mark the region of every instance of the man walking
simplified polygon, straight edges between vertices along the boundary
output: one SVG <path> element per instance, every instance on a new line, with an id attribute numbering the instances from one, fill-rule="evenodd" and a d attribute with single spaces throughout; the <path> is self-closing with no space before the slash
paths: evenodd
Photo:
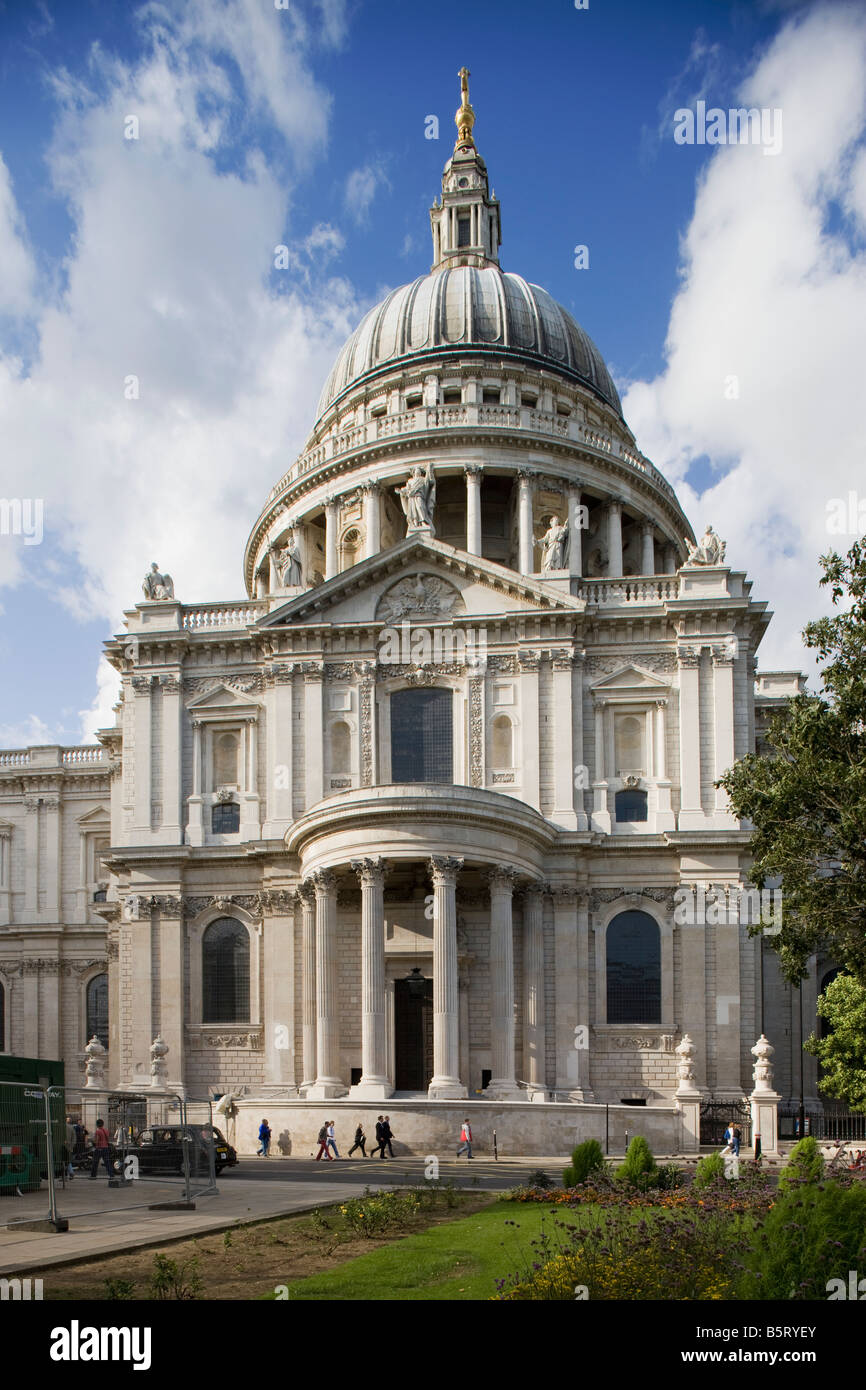
<path id="1" fill-rule="evenodd" d="M 260 1144 L 257 1154 L 266 1157 L 269 1155 L 269 1148 L 271 1140 L 271 1131 L 267 1119 L 263 1119 L 260 1126 L 258 1133 Z"/>
<path id="2" fill-rule="evenodd" d="M 319 1130 L 317 1138 L 320 1146 L 318 1154 L 316 1156 L 316 1161 L 321 1160 L 323 1156 L 330 1161 L 332 1157 L 328 1151 L 328 1122 L 326 1121 Z"/>
<path id="3" fill-rule="evenodd" d="M 377 1151 L 382 1160 L 385 1156 L 384 1150 L 385 1142 L 383 1131 L 384 1127 L 384 1117 L 380 1114 L 377 1118 L 375 1129 L 376 1141 L 375 1145 L 371 1151 L 371 1156 L 375 1156 Z"/>
<path id="4" fill-rule="evenodd" d="M 97 1118 L 96 1128 L 93 1137 L 94 1146 L 90 1179 L 96 1180 L 100 1160 L 103 1160 L 110 1182 L 113 1176 L 110 1161 L 110 1143 L 108 1133 L 101 1118 Z"/>
<path id="5" fill-rule="evenodd" d="M 457 1151 L 458 1158 L 465 1149 L 468 1159 L 472 1159 L 472 1151 L 471 1147 L 472 1137 L 469 1120 L 465 1118 L 461 1129 L 460 1142 L 460 1146 Z"/>
<path id="6" fill-rule="evenodd" d="M 335 1136 L 335 1122 L 332 1120 L 327 1122 L 327 1146 L 328 1150 L 333 1150 L 333 1157 L 339 1159 L 340 1156 L 336 1145 Z"/>
<path id="7" fill-rule="evenodd" d="M 387 1144 L 389 1154 L 392 1159 L 395 1157 L 391 1141 L 394 1134 L 391 1129 L 388 1115 L 385 1115 L 383 1125 L 382 1137 L 383 1141 L 382 1153 L 384 1158 L 384 1149 Z"/>
<path id="8" fill-rule="evenodd" d="M 364 1132 L 363 1125 L 359 1123 L 356 1129 L 353 1144 L 348 1153 L 348 1157 L 352 1156 L 356 1149 L 361 1148 L 362 1156 L 366 1158 L 366 1136 Z"/>

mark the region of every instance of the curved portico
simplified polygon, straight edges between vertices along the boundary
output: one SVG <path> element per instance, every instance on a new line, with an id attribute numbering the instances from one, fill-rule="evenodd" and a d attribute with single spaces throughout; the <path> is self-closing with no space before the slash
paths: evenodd
<path id="1" fill-rule="evenodd" d="M 515 889 L 541 883 L 546 855 L 555 840 L 555 830 L 538 812 L 503 794 L 450 785 L 412 784 L 357 789 L 319 803 L 297 822 L 286 837 L 287 849 L 298 857 L 304 897 L 304 960 L 315 958 L 313 973 L 305 972 L 304 1076 L 311 1077 L 307 1053 L 315 1047 L 316 1075 L 303 1086 L 308 1099 L 345 1094 L 346 1083 L 339 1075 L 339 1012 L 333 984 L 337 953 L 336 912 L 338 885 L 347 878 L 361 884 L 361 1076 L 351 1093 L 361 1098 L 385 1098 L 394 1090 L 387 1074 L 387 1036 L 384 890 L 386 877 L 422 872 L 432 891 L 425 896 L 425 916 L 432 920 L 432 966 L 433 1074 L 427 1093 L 434 1099 L 455 1099 L 468 1094 L 460 1075 L 460 968 L 457 933 L 457 882 L 460 875 L 489 899 L 490 1043 L 492 1076 L 486 1093 L 499 1099 L 519 1096 L 515 1073 L 512 901 Z M 315 1016 L 315 1043 L 310 1029 Z"/>

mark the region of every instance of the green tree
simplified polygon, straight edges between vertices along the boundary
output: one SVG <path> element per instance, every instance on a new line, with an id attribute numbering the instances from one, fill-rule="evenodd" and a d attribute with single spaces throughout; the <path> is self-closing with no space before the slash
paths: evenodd
<path id="1" fill-rule="evenodd" d="M 819 1059 L 821 1066 L 821 1090 L 841 1100 L 854 1110 L 866 1110 L 866 987 L 850 975 L 840 974 L 834 978 L 817 1000 L 817 1010 L 830 1026 L 831 1031 L 823 1039 L 812 1034 L 805 1043 L 806 1050 Z"/>
<path id="2" fill-rule="evenodd" d="M 800 694 L 772 722 L 768 731 L 771 754 L 744 756 L 718 782 L 728 792 L 735 815 L 753 822 L 751 879 L 762 889 L 771 880 L 782 881 L 781 931 L 770 939 L 779 953 L 783 972 L 794 983 L 804 978 L 809 957 L 821 949 L 862 982 L 866 983 L 866 662 L 866 542 L 856 542 L 845 558 L 833 552 L 821 558 L 823 586 L 828 586 L 837 613 L 807 624 L 802 640 L 823 663 L 820 694 Z"/>

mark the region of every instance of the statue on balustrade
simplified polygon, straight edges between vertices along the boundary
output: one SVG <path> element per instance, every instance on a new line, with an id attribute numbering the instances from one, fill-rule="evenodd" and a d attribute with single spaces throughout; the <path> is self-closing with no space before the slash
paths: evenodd
<path id="1" fill-rule="evenodd" d="M 142 590 L 146 599 L 150 601 L 171 600 L 175 599 L 173 581 L 170 575 L 160 573 L 156 562 L 152 562 L 150 573 L 145 576 L 142 586 Z"/>
<path id="2" fill-rule="evenodd" d="M 550 516 L 548 529 L 543 536 L 539 539 L 539 543 L 542 547 L 542 558 L 541 569 L 543 573 L 562 570 L 566 568 L 566 558 L 568 542 L 568 529 L 567 524 L 559 522 L 555 516 Z"/>
<path id="3" fill-rule="evenodd" d="M 694 565 L 719 565 L 724 564 L 726 545 L 708 523 L 704 535 L 699 543 L 693 546 L 686 538 L 686 543 L 689 554 L 687 564 Z"/>
<path id="4" fill-rule="evenodd" d="M 436 483 L 432 463 L 428 463 L 425 468 L 415 466 L 405 485 L 396 489 L 407 523 L 407 534 L 417 530 L 425 529 L 434 534 L 433 516 L 436 498 Z"/>

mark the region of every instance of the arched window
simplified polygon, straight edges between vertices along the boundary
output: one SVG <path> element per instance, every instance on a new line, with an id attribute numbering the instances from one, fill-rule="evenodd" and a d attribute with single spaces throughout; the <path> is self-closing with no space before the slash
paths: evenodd
<path id="1" fill-rule="evenodd" d="M 641 790 L 627 789 L 615 793 L 615 818 L 617 823 L 647 822 L 647 793 Z"/>
<path id="2" fill-rule="evenodd" d="M 218 918 L 205 929 L 202 944 L 202 975 L 203 1023 L 234 1023 L 249 1022 L 250 1004 L 250 951 L 249 934 L 241 922 L 231 918 Z"/>
<path id="3" fill-rule="evenodd" d="M 5 987 L 0 981 L 0 1052 L 5 1051 Z"/>
<path id="4" fill-rule="evenodd" d="M 107 972 L 96 976 L 89 981 L 86 992 L 86 1029 L 88 1041 L 95 1036 L 106 1050 L 109 1044 L 108 1018 L 108 1007 L 109 993 Z"/>
<path id="5" fill-rule="evenodd" d="M 513 727 L 510 719 L 506 714 L 496 715 L 492 722 L 492 765 L 497 768 L 511 768 L 513 764 Z"/>
<path id="6" fill-rule="evenodd" d="M 644 755 L 645 720 L 631 714 L 617 714 L 614 721 L 616 768 L 619 775 L 639 774 L 645 771 L 646 766 Z"/>
<path id="7" fill-rule="evenodd" d="M 661 955 L 659 926 L 649 914 L 639 910 L 620 913 L 610 923 L 606 932 L 607 1023 L 656 1024 L 661 1023 Z"/>
<path id="8" fill-rule="evenodd" d="M 347 569 L 356 563 L 361 557 L 361 537 L 359 531 L 354 528 L 345 533 L 341 542 L 341 570 Z"/>
<path id="9" fill-rule="evenodd" d="M 330 726 L 330 769 L 333 774 L 349 774 L 351 770 L 351 731 L 349 725 L 344 721 L 337 721 Z"/>
<path id="10" fill-rule="evenodd" d="M 219 802 L 212 807 L 212 833 L 218 833 L 223 834 L 239 832 L 239 824 L 240 808 L 238 802 Z"/>
<path id="11" fill-rule="evenodd" d="M 238 785 L 238 758 L 239 742 L 237 734 L 228 732 L 217 735 L 214 739 L 213 752 L 214 787 Z"/>
<path id="12" fill-rule="evenodd" d="M 453 779 L 453 697 L 450 689 L 440 688 L 401 689 L 392 694 L 390 704 L 391 726 L 391 775 L 393 783 L 410 782 L 452 783 Z"/>

